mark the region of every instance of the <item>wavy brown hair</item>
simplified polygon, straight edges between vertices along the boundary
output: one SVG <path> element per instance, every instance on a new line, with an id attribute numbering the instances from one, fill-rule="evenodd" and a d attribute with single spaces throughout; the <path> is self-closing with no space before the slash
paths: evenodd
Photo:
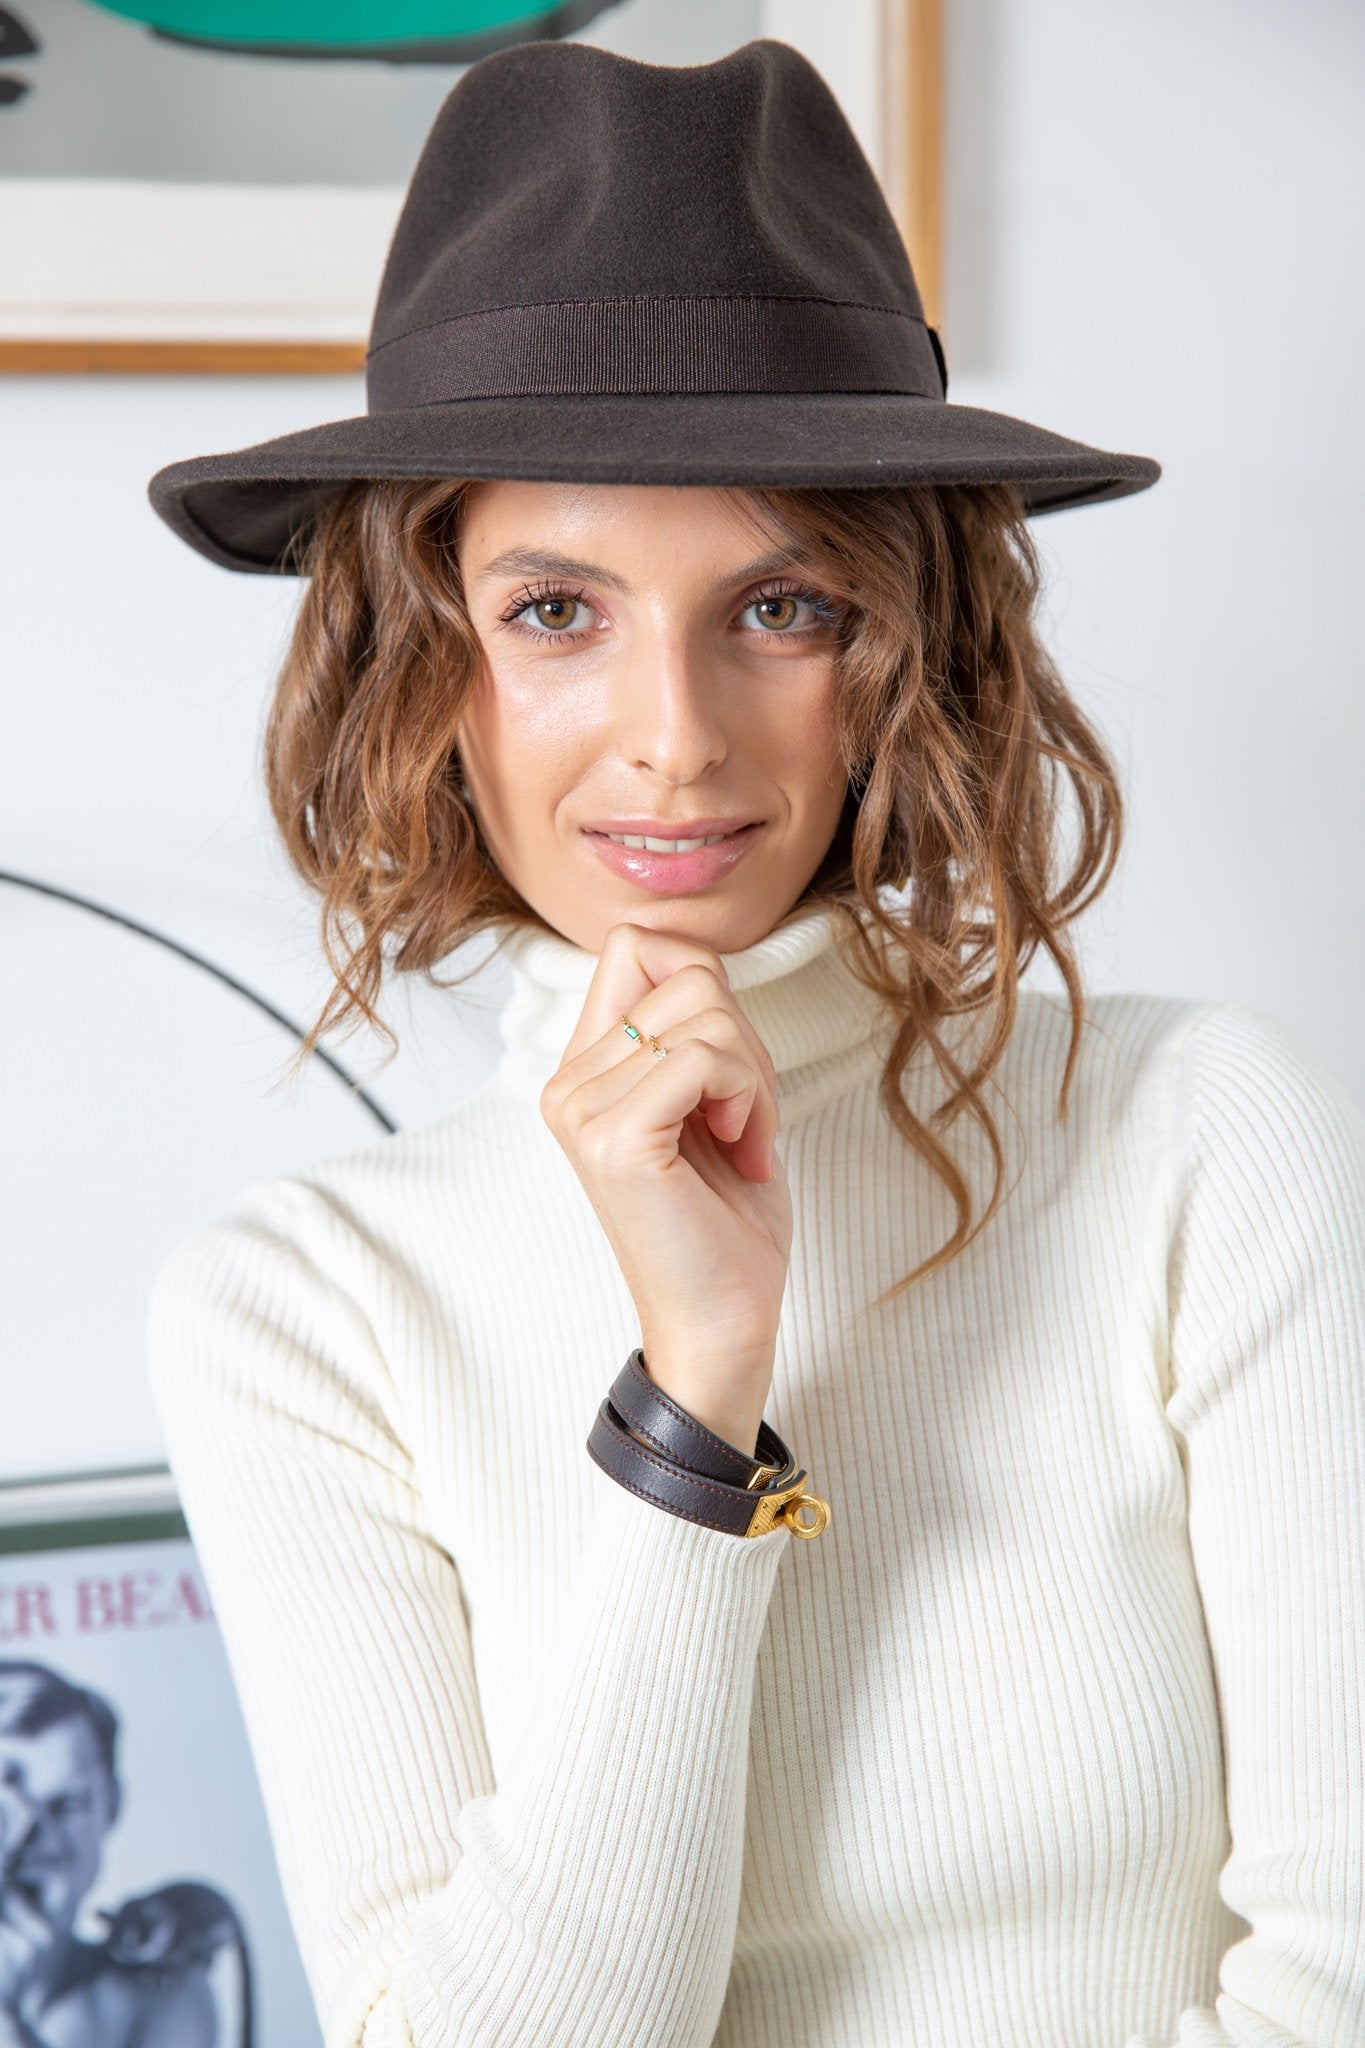
<path id="1" fill-rule="evenodd" d="M 1064 1121 L 1086 1007 L 1067 927 L 1103 890 L 1118 856 L 1124 814 L 1117 774 L 1098 734 L 1067 691 L 1034 626 L 1043 573 L 1017 488 L 992 484 L 748 490 L 750 504 L 794 543 L 840 607 L 837 718 L 848 788 L 841 820 L 822 864 L 787 917 L 823 903 L 835 910 L 835 943 L 851 971 L 889 1005 L 896 1025 L 878 1087 L 887 1116 L 948 1189 L 958 1217 L 950 1238 L 880 1299 L 891 1299 L 961 1253 L 1003 1201 L 1004 1148 L 981 1089 L 1003 1055 L 1015 1022 L 1020 974 L 1043 945 L 1067 986 L 1072 1028 L 1057 1114 Z M 550 929 L 492 862 L 463 789 L 455 737 L 483 658 L 462 594 L 454 542 L 467 481 L 389 480 L 349 483 L 330 502 L 300 554 L 306 585 L 264 732 L 264 770 L 271 809 L 294 868 L 320 899 L 321 941 L 335 985 L 287 1071 L 297 1068 L 331 1027 L 367 1023 L 397 1047 L 397 1036 L 375 1011 L 386 967 L 453 987 L 434 968 L 467 939 L 501 924 Z M 972 1189 L 942 1137 L 964 1111 L 984 1130 L 996 1170 L 989 1204 L 973 1224 Z M 913 1112 L 902 1086 L 909 1061 L 925 1045 L 950 1088 L 926 1121 Z M 965 1068 L 939 1030 L 944 1019 L 985 1010 L 989 1026 Z M 1081 828 L 1069 863 L 1061 856 L 1062 790 L 1073 794 Z M 902 919 L 884 906 L 878 890 L 914 881 L 912 908 Z"/>

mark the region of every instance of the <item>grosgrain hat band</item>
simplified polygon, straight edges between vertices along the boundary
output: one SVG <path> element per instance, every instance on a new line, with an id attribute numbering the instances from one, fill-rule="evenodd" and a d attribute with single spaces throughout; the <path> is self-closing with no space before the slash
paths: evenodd
<path id="1" fill-rule="evenodd" d="M 811 297 L 712 294 L 569 300 L 503 306 L 452 317 L 373 344 L 367 354 L 367 401 L 370 412 L 396 411 L 454 400 L 519 396 L 711 392 L 882 391 L 941 400 L 948 386 L 942 351 L 923 319 L 905 310 Z"/>

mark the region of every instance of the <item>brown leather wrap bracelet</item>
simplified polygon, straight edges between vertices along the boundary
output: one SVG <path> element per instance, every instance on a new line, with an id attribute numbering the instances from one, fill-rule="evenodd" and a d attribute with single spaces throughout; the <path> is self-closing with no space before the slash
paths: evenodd
<path id="1" fill-rule="evenodd" d="M 755 1455 L 747 1455 L 693 1418 L 649 1379 L 639 1347 L 632 1352 L 599 1409 L 586 1443 L 590 1456 L 618 1483 L 680 1517 L 739 1536 L 760 1536 L 782 1523 L 803 1539 L 819 1535 L 829 1523 L 829 1506 L 808 1489 L 808 1476 L 767 1422 L 760 1423 Z"/>
<path id="2" fill-rule="evenodd" d="M 760 1422 L 755 1453 L 749 1456 L 699 1422 L 662 1390 L 648 1373 L 641 1348 L 634 1349 L 608 1393 L 612 1405 L 631 1430 L 644 1438 L 663 1456 L 703 1476 L 746 1488 L 754 1487 L 757 1471 L 765 1469 L 768 1477 L 774 1477 L 790 1463 L 790 1453 L 766 1422 Z"/>

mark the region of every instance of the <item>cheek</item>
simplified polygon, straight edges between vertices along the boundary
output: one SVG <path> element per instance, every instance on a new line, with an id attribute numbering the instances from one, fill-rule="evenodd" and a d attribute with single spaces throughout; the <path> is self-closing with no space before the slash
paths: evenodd
<path id="1" fill-rule="evenodd" d="M 68 1834 L 66 1847 L 72 1860 L 88 1864 L 98 1858 L 101 1842 L 106 1829 L 105 1825 L 98 1817 L 87 1815 L 74 1822 Z"/>
<path id="2" fill-rule="evenodd" d="M 837 725 L 838 682 L 829 663 L 824 661 L 810 675 L 789 678 L 791 685 L 762 707 L 762 716 L 747 722 L 747 742 L 764 760 L 770 772 L 794 792 L 804 788 L 812 803 L 819 803 L 833 773 L 842 787 L 841 751 Z"/>
<path id="3" fill-rule="evenodd" d="M 460 742 L 467 768 L 487 799 L 507 798 L 509 804 L 537 792 L 552 795 L 571 780 L 601 734 L 602 690 L 532 673 L 511 659 L 487 663 L 466 707 L 460 726 Z"/>

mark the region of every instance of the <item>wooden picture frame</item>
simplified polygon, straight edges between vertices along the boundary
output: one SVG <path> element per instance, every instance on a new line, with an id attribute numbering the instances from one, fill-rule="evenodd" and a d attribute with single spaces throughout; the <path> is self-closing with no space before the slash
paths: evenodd
<path id="1" fill-rule="evenodd" d="M 361 371 L 374 297 L 404 186 L 222 184 L 61 175 L 0 179 L 0 373 L 356 374 Z M 809 0 L 761 0 L 760 31 L 800 47 L 829 80 L 877 171 L 910 253 L 929 323 L 941 327 L 941 0 Z M 427 71 L 443 93 L 460 73 L 452 66 Z"/>
<path id="2" fill-rule="evenodd" d="M 926 321 L 942 335 L 944 331 L 943 215 L 944 205 L 943 21 L 941 0 L 884 0 L 883 18 L 885 46 L 881 174 L 891 207 L 906 243 L 923 302 Z"/>

